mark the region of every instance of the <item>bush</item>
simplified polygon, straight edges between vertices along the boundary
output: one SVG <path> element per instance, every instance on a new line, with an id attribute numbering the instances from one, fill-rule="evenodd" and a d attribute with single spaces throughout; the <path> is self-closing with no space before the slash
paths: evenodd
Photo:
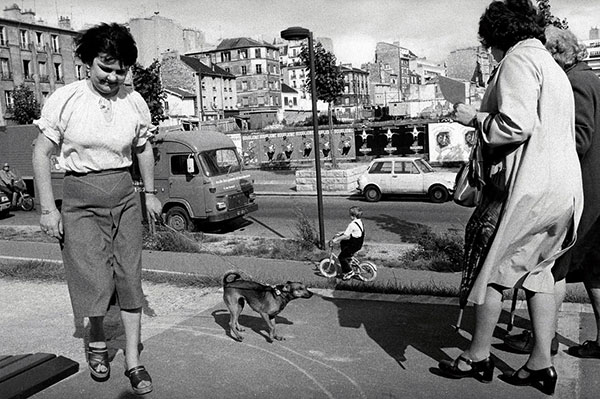
<path id="1" fill-rule="evenodd" d="M 309 219 L 302 209 L 295 205 L 294 212 L 296 219 L 295 226 L 296 230 L 295 235 L 296 238 L 300 243 L 301 248 L 308 251 L 312 251 L 319 243 L 319 239 L 318 234 L 314 225 Z"/>
<path id="2" fill-rule="evenodd" d="M 422 227 L 420 232 L 417 237 L 416 242 L 419 247 L 406 253 L 403 258 L 403 262 L 407 268 L 414 269 L 429 270 L 441 272 L 458 272 L 462 270 L 464 241 L 461 235 L 454 233 L 446 233 L 441 235 L 434 232 L 428 227 Z"/>

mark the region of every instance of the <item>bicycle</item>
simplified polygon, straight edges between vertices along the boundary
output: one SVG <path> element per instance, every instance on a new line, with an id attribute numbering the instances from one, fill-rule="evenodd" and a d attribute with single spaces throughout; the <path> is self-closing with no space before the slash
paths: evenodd
<path id="1" fill-rule="evenodd" d="M 354 277 L 366 282 L 373 281 L 377 275 L 377 266 L 373 263 L 369 261 L 360 261 L 356 256 L 352 256 L 350 260 L 350 265 L 354 273 Z M 332 241 L 329 242 L 330 252 L 329 257 L 322 259 L 319 263 L 318 267 L 321 274 L 326 277 L 331 278 L 341 274 L 341 265 L 337 256 L 333 251 L 334 246 Z"/>

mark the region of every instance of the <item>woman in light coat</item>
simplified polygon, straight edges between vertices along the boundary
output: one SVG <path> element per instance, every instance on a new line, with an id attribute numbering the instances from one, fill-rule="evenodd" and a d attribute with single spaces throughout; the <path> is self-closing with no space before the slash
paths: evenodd
<path id="1" fill-rule="evenodd" d="M 471 346 L 455 361 L 442 361 L 439 366 L 442 374 L 452 378 L 475 377 L 491 380 L 494 366 L 490 356 L 491 338 L 502 308 L 503 290 L 517 287 L 525 290 L 531 315 L 536 344 L 526 364 L 514 373 L 502 379 L 514 385 L 541 385 L 543 392 L 554 393 L 557 376 L 551 362 L 550 347 L 554 331 L 554 280 L 550 269 L 554 262 L 573 242 L 583 203 L 580 168 L 575 147 L 573 95 L 567 77 L 545 48 L 543 18 L 529 0 L 506 0 L 492 2 L 480 19 L 479 34 L 483 46 L 490 49 L 499 64 L 489 83 L 479 112 L 463 104 L 456 105 L 456 121 L 479 128 L 482 134 L 487 175 L 483 201 L 475 210 L 466 228 L 465 262 L 476 264 L 480 267 L 468 299 L 475 304 L 476 318 Z"/>

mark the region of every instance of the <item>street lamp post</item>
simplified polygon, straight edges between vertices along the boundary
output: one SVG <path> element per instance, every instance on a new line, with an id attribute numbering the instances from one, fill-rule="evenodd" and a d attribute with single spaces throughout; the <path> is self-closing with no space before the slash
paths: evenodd
<path id="1" fill-rule="evenodd" d="M 321 249 L 325 249 L 323 206 L 323 199 L 321 175 L 320 160 L 320 153 L 318 125 L 317 96 L 315 73 L 315 59 L 313 39 L 313 35 L 311 31 L 305 28 L 299 27 L 291 27 L 281 32 L 281 37 L 286 40 L 290 41 L 308 39 L 309 57 L 309 71 L 311 83 L 311 91 L 312 111 L 315 161 L 315 170 L 319 226 L 319 245 Z"/>

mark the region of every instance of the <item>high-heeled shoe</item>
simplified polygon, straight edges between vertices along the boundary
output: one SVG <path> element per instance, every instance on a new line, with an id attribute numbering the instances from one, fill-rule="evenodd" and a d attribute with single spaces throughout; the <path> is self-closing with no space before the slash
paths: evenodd
<path id="1" fill-rule="evenodd" d="M 439 363 L 438 366 L 443 376 L 458 379 L 468 377 L 472 377 L 477 379 L 482 382 L 491 382 L 493 378 L 494 363 L 492 357 L 476 362 L 461 355 L 458 358 L 452 361 L 444 360 Z M 464 362 L 467 366 L 471 366 L 469 370 L 461 370 L 458 366 L 459 361 Z"/>
<path id="2" fill-rule="evenodd" d="M 557 379 L 557 374 L 555 368 L 552 366 L 538 370 L 530 370 L 526 365 L 516 371 L 511 375 L 502 375 L 500 378 L 504 381 L 512 385 L 519 386 L 535 386 L 542 392 L 548 395 L 554 395 Z M 520 377 L 518 373 L 522 370 L 529 374 L 525 377 Z"/>

